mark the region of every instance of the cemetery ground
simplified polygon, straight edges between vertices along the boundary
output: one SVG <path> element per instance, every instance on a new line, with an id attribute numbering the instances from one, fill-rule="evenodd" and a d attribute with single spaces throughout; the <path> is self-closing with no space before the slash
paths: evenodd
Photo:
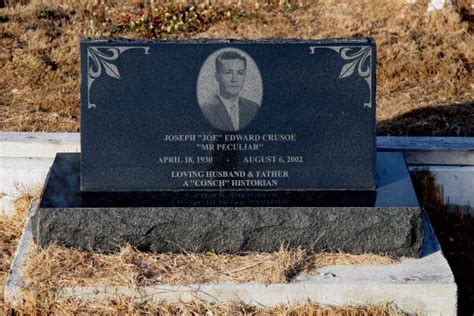
<path id="1" fill-rule="evenodd" d="M 113 1 L 42 1 L 21 1 L 0 10 L 0 131 L 26 131 L 79 132 L 79 36 L 175 39 L 218 37 L 255 39 L 272 37 L 295 38 L 312 38 L 371 36 L 375 38 L 378 53 L 377 128 L 379 135 L 443 136 L 474 136 L 474 83 L 472 74 L 474 62 L 473 13 L 467 2 L 455 1 L 452 9 L 427 12 L 425 1 L 412 4 L 397 0 L 338 3 L 334 1 L 266 1 L 225 4 L 218 2 L 197 3 L 174 1 L 144 4 L 140 1 L 125 3 Z M 228 310 L 243 313 L 333 313 L 386 315 L 399 313 L 391 306 L 332 308 L 311 305 L 283 306 L 268 310 L 243 305 L 217 306 L 200 302 L 162 305 L 137 305 L 127 301 L 108 301 L 92 306 L 71 301 L 53 302 L 48 298 L 48 290 L 59 285 L 104 281 L 135 285 L 146 284 L 156 278 L 157 257 L 140 253 L 129 247 L 114 255 L 93 255 L 52 246 L 35 258 L 47 275 L 35 274 L 35 268 L 30 271 L 32 286 L 39 290 L 29 307 L 40 313 L 50 309 L 60 312 L 147 312 L 156 311 L 164 313 L 222 313 Z M 285 282 L 296 273 L 333 263 L 391 263 L 391 258 L 374 256 L 359 257 L 342 254 L 309 254 L 299 251 L 283 251 L 273 254 L 251 254 L 246 257 L 223 256 L 213 253 L 199 255 L 189 254 L 159 257 L 168 264 L 162 266 L 170 283 L 181 284 L 193 281 L 206 281 L 234 277 L 241 281 L 249 281 L 255 271 L 263 282 Z M 466 267 L 474 265 L 474 258 L 461 255 L 462 251 L 473 252 L 472 234 L 474 221 L 471 215 L 445 209 L 428 174 L 413 178 L 421 201 L 428 213 L 459 285 L 459 306 L 472 311 L 474 275 Z M 9 218 L 0 214 L 0 293 L 20 236 L 29 203 L 35 197 L 26 195 L 16 201 L 17 213 Z M 195 272 L 192 280 L 182 280 L 182 269 Z M 118 267 L 124 272 L 119 280 L 108 279 Z M 5 306 L 0 294 L 0 314 Z M 241 266 L 253 268 L 238 271 Z"/>
<path id="2" fill-rule="evenodd" d="M 278 282 L 287 282 L 294 277 L 328 265 L 365 264 L 383 265 L 396 263 L 398 259 L 377 255 L 352 255 L 341 253 L 310 253 L 300 250 L 290 251 L 283 249 L 275 253 L 250 253 L 243 255 L 231 255 L 211 253 L 197 254 L 190 253 L 157 255 L 142 253 L 128 246 L 122 248 L 120 252 L 114 254 L 92 253 L 53 245 L 43 250 L 34 247 L 29 249 L 29 262 L 22 273 L 32 293 L 22 312 L 55 312 L 60 314 L 79 313 L 137 313 L 156 312 L 166 314 L 182 313 L 217 314 L 229 313 L 258 314 L 355 315 L 399 315 L 403 313 L 388 302 L 385 306 L 343 307 L 329 307 L 309 304 L 295 305 L 284 305 L 273 308 L 262 308 L 240 304 L 215 305 L 204 302 L 158 304 L 154 303 L 137 303 L 130 300 L 105 300 L 92 304 L 70 299 L 51 299 L 52 289 L 70 286 L 82 286 L 101 285 L 134 287 L 155 284 L 191 284 L 196 282 L 229 281 L 241 282 L 258 281 L 267 284 Z M 472 301 L 474 276 L 470 268 L 474 263 L 474 257 L 462 255 L 474 251 L 471 234 L 473 230 L 474 218 L 468 214 L 447 209 L 431 175 L 425 171 L 412 175 L 418 197 L 428 214 L 448 260 L 453 269 L 459 288 L 459 308 L 463 311 L 472 310 Z M 0 213 L 0 311 L 8 311 L 3 298 L 3 291 L 8 272 L 22 231 L 30 203 L 38 200 L 38 193 L 29 193 L 15 200 L 16 211 L 13 216 L 8 217 Z"/>
<path id="3" fill-rule="evenodd" d="M 61 314 L 86 313 L 162 313 L 166 314 L 185 313 L 213 314 L 232 313 L 257 314 L 305 314 L 328 315 L 332 314 L 357 315 L 399 315 L 399 310 L 388 302 L 384 306 L 344 307 L 328 307 L 309 304 L 295 305 L 284 305 L 271 308 L 262 308 L 235 303 L 231 304 L 215 305 L 199 301 L 188 303 L 137 303 L 129 299 L 100 301 L 93 304 L 73 299 L 58 299 L 51 296 L 54 290 L 58 288 L 77 286 L 123 286 L 131 288 L 148 285 L 165 284 L 183 285 L 208 282 L 231 281 L 240 283 L 253 281 L 267 284 L 279 282 L 288 282 L 297 275 L 306 274 L 315 269 L 330 265 L 365 264 L 394 264 L 397 260 L 387 256 L 370 254 L 354 255 L 339 253 L 309 253 L 302 250 L 281 250 L 274 253 L 253 253 L 234 255 L 210 253 L 198 254 L 191 253 L 154 255 L 140 252 L 129 246 L 122 247 L 120 252 L 115 254 L 93 253 L 53 245 L 42 250 L 35 247 L 28 249 L 29 255 L 28 263 L 22 272 L 26 285 L 31 291 L 22 309 L 17 308 L 15 312 L 34 313 L 46 313 L 51 312 Z M 1 252 L 0 279 L 0 312 L 9 310 L 3 299 L 3 291 L 8 271 L 22 231 L 30 203 L 38 200 L 38 195 L 26 194 L 15 201 L 16 211 L 10 218 L 0 213 L 0 246 Z"/>
<path id="4" fill-rule="evenodd" d="M 0 79 L 0 131 L 52 131 L 79 132 L 79 36 L 167 39 L 209 38 L 213 37 L 258 39 L 270 37 L 312 39 L 339 37 L 372 36 L 377 43 L 377 127 L 379 135 L 448 136 L 474 136 L 474 83 L 472 75 L 474 60 L 473 13 L 468 1 L 457 0 L 451 9 L 427 12 L 427 1 L 408 3 L 414 1 L 367 1 L 360 3 L 330 1 L 241 1 L 232 3 L 212 1 L 196 3 L 189 1 L 142 2 L 94 1 L 6 1 L 17 4 L 1 9 L 0 28 L 0 60 L 2 72 Z"/>

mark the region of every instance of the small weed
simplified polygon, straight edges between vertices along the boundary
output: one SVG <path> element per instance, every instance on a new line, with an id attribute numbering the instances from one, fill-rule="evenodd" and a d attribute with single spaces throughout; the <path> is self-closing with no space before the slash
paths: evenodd
<path id="1" fill-rule="evenodd" d="M 2 13 L 0 13 L 0 23 L 4 23 L 8 21 L 9 21 L 9 17 L 6 15 Z"/>
<path id="2" fill-rule="evenodd" d="M 156 6 L 148 8 L 141 13 L 141 15 L 133 17 L 129 15 L 125 15 L 122 20 L 122 24 L 114 30 L 114 33 L 125 31 L 130 31 L 142 34 L 147 37 L 166 39 L 172 37 L 181 33 L 186 34 L 193 34 L 205 31 L 213 24 L 222 21 L 229 21 L 237 23 L 247 14 L 238 6 L 228 6 L 220 4 L 215 5 L 203 3 L 204 4 L 175 4 L 167 6 Z"/>
<path id="3" fill-rule="evenodd" d="M 39 19 L 49 20 L 68 19 L 70 14 L 65 10 L 59 6 L 53 8 L 43 4 L 42 4 L 35 6 L 35 17 Z"/>

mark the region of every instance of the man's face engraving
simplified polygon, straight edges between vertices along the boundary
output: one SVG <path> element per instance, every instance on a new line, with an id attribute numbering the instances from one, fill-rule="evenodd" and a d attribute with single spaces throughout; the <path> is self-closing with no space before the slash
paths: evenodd
<path id="1" fill-rule="evenodd" d="M 242 90 L 244 85 L 246 74 L 246 66 L 244 61 L 239 59 L 223 59 L 220 61 L 221 65 L 216 73 L 216 78 L 219 83 L 219 91 L 222 97 L 227 98 L 237 97 Z"/>

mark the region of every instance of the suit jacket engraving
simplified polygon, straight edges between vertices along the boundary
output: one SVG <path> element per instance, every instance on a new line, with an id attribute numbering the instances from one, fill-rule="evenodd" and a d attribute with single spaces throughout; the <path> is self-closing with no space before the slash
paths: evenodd
<path id="1" fill-rule="evenodd" d="M 202 108 L 204 115 L 211 124 L 217 129 L 224 131 L 228 131 L 233 132 L 237 131 L 234 127 L 232 123 L 231 119 L 223 103 L 217 95 L 215 95 L 211 102 L 203 105 Z M 256 103 L 243 97 L 239 97 L 239 130 L 245 128 L 254 118 L 256 114 L 259 109 L 259 105 Z"/>

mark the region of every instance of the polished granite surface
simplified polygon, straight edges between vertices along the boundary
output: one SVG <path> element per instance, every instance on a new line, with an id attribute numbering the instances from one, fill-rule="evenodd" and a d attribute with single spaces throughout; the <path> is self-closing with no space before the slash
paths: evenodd
<path id="1" fill-rule="evenodd" d="M 308 206 L 375 206 L 376 191 L 347 191 L 343 190 L 331 191 L 326 190 L 322 191 L 281 191 L 250 190 L 232 191 L 202 191 L 198 190 L 176 191 L 111 192 L 81 192 L 79 185 L 80 153 L 59 153 L 56 158 L 50 171 L 40 206 L 42 208 L 55 208 L 70 207 L 85 208 L 90 207 L 94 208 L 109 207 L 164 207 L 197 206 L 207 207 L 218 206 Z M 125 177 L 122 181 L 128 181 Z"/>
<path id="2" fill-rule="evenodd" d="M 81 188 L 85 191 L 130 191 L 199 189 L 220 191 L 246 188 L 260 190 L 370 190 L 375 188 L 375 118 L 376 56 L 375 43 L 369 38 L 312 41 L 306 40 L 224 41 L 218 40 L 171 42 L 82 40 L 81 45 L 82 82 L 81 87 Z M 230 120 L 228 111 L 222 103 L 223 80 L 218 80 L 217 57 L 222 53 L 237 53 L 246 59 L 245 79 L 239 95 L 239 124 L 237 129 Z M 220 176 L 224 172 L 241 172 L 238 181 Z M 279 173 L 276 177 L 264 175 L 272 172 Z M 204 175 L 189 175 L 197 172 Z"/>

